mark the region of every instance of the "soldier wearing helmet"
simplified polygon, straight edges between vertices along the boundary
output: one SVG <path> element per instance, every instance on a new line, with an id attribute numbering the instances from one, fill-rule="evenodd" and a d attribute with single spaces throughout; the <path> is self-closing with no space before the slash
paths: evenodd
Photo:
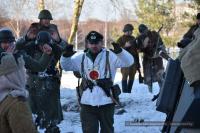
<path id="1" fill-rule="evenodd" d="M 47 45 L 43 45 L 42 49 L 43 53 L 39 61 L 35 60 L 24 51 L 15 50 L 15 38 L 11 30 L 7 28 L 2 28 L 0 31 L 0 104 L 0 115 L 1 113 L 0 122 L 5 126 L 0 126 L 0 131 L 6 133 L 10 133 L 13 131 L 21 133 L 24 132 L 35 133 L 37 132 L 33 123 L 31 111 L 29 109 L 27 101 L 28 96 L 28 92 L 25 88 L 26 80 L 25 68 L 37 72 L 44 71 L 45 67 L 49 64 L 51 58 L 51 54 L 52 48 Z M 8 117 L 10 119 L 4 119 Z"/>
<path id="2" fill-rule="evenodd" d="M 135 38 L 136 37 L 132 36 L 132 31 L 134 30 L 134 26 L 133 28 L 132 24 L 126 24 L 123 29 L 124 34 L 117 40 L 118 45 L 126 50 L 134 57 L 135 63 L 133 64 L 129 67 L 125 68 L 121 68 L 122 78 L 122 89 L 124 93 L 131 93 L 132 88 L 134 80 L 135 75 L 137 70 L 138 70 L 140 65 L 139 64 L 139 58 L 135 43 L 134 44 Z"/>
<path id="3" fill-rule="evenodd" d="M 12 49 L 14 49 L 15 36 L 14 38 L 12 31 L 6 28 L 2 29 L 1 28 L 0 35 L 0 52 L 6 51 L 10 48 L 12 47 L 10 46 L 14 47 Z"/>
<path id="4" fill-rule="evenodd" d="M 159 34 L 159 32 L 149 30 L 147 26 L 144 24 L 140 24 L 138 27 L 138 28 L 140 35 L 138 36 L 136 40 L 139 51 L 143 53 L 143 61 L 142 63 L 144 75 L 144 85 L 145 83 L 148 87 L 150 93 L 151 92 L 152 94 L 153 84 L 154 82 L 158 82 L 160 88 L 162 86 L 163 80 L 163 76 L 164 70 L 163 61 L 161 57 L 159 56 L 159 52 L 161 51 L 165 53 L 166 53 L 165 47 L 163 43 L 162 39 Z"/>
<path id="5" fill-rule="evenodd" d="M 140 24 L 138 28 L 140 34 L 143 34 L 147 32 L 148 31 L 148 27 L 146 25 L 142 24 Z"/>
<path id="6" fill-rule="evenodd" d="M 50 24 L 50 21 L 53 20 L 52 16 L 49 10 L 43 9 L 45 10 L 41 10 L 38 16 L 38 19 L 41 21 L 39 22 L 43 29 L 44 28 L 49 28 Z"/>
<path id="7" fill-rule="evenodd" d="M 183 35 L 183 37 L 180 42 L 177 43 L 177 45 L 179 48 L 183 48 L 187 46 L 191 41 L 192 43 L 193 38 L 194 40 L 194 35 L 195 31 L 199 28 L 200 24 L 200 14 L 199 12 L 196 16 L 196 23 L 190 27 L 188 31 Z"/>
<path id="8" fill-rule="evenodd" d="M 29 76 L 27 84 L 30 95 L 30 100 L 29 100 L 31 107 L 32 112 L 38 116 L 36 119 L 36 125 L 49 130 L 55 130 L 51 132 L 55 132 L 59 130 L 56 125 L 61 122 L 63 118 L 61 105 L 60 100 L 60 89 L 61 69 L 59 63 L 60 57 L 67 43 L 63 40 L 61 38 L 59 34 L 57 26 L 55 24 L 51 24 L 50 21 L 53 20 L 51 13 L 47 9 L 40 11 L 38 18 L 40 20 L 39 23 L 32 23 L 30 27 L 27 31 L 26 35 L 17 41 L 17 48 L 20 50 L 25 50 L 32 58 L 37 59 L 41 57 L 42 53 L 41 47 L 45 44 L 47 44 L 52 47 L 52 57 L 51 61 L 47 67 L 45 71 L 39 73 L 28 69 L 27 73 Z"/>

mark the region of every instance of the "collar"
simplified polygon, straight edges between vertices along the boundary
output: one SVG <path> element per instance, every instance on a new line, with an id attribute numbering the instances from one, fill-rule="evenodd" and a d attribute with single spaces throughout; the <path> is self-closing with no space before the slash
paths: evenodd
<path id="1" fill-rule="evenodd" d="M 99 53 L 101 53 L 103 51 L 103 47 L 99 52 L 95 54 L 90 51 L 92 50 L 89 49 L 87 50 L 86 55 L 87 56 L 94 62 Z"/>

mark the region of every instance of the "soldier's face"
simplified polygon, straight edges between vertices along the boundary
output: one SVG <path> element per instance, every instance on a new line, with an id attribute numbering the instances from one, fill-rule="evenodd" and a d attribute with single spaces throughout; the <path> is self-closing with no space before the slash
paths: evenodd
<path id="1" fill-rule="evenodd" d="M 91 52 L 95 54 L 99 53 L 102 48 L 103 44 L 103 42 L 102 41 L 98 41 L 100 42 L 93 44 L 95 43 L 90 43 L 89 41 L 87 45 L 88 49 L 90 49 Z"/>
<path id="2" fill-rule="evenodd" d="M 48 19 L 41 19 L 40 22 L 41 25 L 47 27 L 50 25 L 50 20 Z"/>
<path id="3" fill-rule="evenodd" d="M 51 31 L 51 36 L 53 39 L 54 40 L 58 42 L 60 41 L 60 38 L 57 32 L 53 31 L 52 33 Z"/>
<path id="4" fill-rule="evenodd" d="M 200 19 L 197 19 L 197 24 L 200 25 Z"/>
<path id="5" fill-rule="evenodd" d="M 14 42 L 1 42 L 1 47 L 4 51 L 9 52 L 13 52 L 15 48 L 15 46 Z"/>
<path id="6" fill-rule="evenodd" d="M 132 31 L 127 31 L 123 33 L 126 35 L 132 35 Z"/>

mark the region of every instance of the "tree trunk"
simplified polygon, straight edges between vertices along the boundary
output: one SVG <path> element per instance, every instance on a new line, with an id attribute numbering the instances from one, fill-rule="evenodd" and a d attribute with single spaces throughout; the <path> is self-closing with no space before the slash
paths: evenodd
<path id="1" fill-rule="evenodd" d="M 17 25 L 16 30 L 16 35 L 18 39 L 20 36 L 20 25 L 19 24 L 20 20 L 16 20 Z"/>
<path id="2" fill-rule="evenodd" d="M 76 32 L 78 28 L 79 17 L 80 17 L 81 12 L 84 1 L 85 0 L 75 0 L 75 3 L 73 16 L 72 23 L 71 31 L 68 41 L 69 45 L 70 44 L 73 42 Z"/>
<path id="3" fill-rule="evenodd" d="M 45 8 L 44 0 L 38 0 L 38 7 L 39 11 L 46 9 Z"/>

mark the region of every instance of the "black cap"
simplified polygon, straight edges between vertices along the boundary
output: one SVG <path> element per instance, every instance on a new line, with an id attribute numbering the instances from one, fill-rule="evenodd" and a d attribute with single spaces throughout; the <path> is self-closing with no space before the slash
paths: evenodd
<path id="1" fill-rule="evenodd" d="M 103 40 L 103 35 L 95 31 L 91 31 L 91 33 L 90 31 L 86 37 L 86 40 L 90 42 L 92 44 L 97 44 L 98 42 Z"/>
<path id="2" fill-rule="evenodd" d="M 200 13 L 198 13 L 196 17 L 196 19 L 200 19 Z"/>

